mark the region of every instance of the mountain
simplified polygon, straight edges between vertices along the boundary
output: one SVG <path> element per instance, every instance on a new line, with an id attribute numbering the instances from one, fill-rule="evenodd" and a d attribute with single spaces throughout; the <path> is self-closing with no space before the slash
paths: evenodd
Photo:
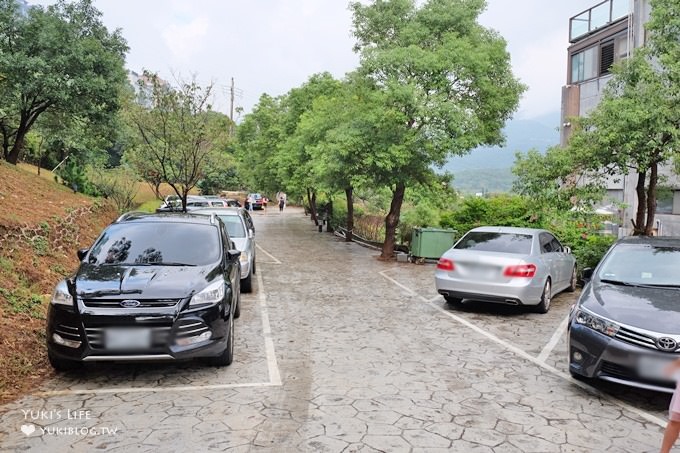
<path id="1" fill-rule="evenodd" d="M 506 137 L 506 144 L 501 147 L 480 147 L 475 149 L 467 155 L 463 156 L 450 158 L 440 171 L 452 173 L 454 177 L 453 185 L 457 190 L 468 193 L 489 192 L 505 192 L 510 191 L 514 177 L 511 172 L 516 152 L 525 152 L 531 149 L 536 149 L 543 152 L 552 146 L 559 144 L 559 127 L 560 115 L 558 111 L 529 119 L 514 119 L 508 122 L 503 132 Z"/>

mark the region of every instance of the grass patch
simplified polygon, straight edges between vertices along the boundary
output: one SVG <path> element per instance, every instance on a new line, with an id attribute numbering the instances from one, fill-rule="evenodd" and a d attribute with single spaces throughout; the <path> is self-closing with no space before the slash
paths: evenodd
<path id="1" fill-rule="evenodd" d="M 4 272 L 9 273 L 13 271 L 14 270 L 14 266 L 12 261 L 4 257 L 0 257 L 0 269 Z"/>
<path id="2" fill-rule="evenodd" d="M 138 206 L 135 210 L 138 211 L 146 212 L 150 213 L 154 213 L 156 209 L 160 206 L 161 203 L 158 200 L 154 199 L 145 202 Z"/>
<path id="3" fill-rule="evenodd" d="M 7 301 L 11 312 L 15 314 L 25 314 L 36 319 L 44 319 L 45 315 L 46 297 L 36 294 L 25 288 L 19 288 L 14 290 L 10 290 L 5 288 L 0 288 L 0 293 Z"/>

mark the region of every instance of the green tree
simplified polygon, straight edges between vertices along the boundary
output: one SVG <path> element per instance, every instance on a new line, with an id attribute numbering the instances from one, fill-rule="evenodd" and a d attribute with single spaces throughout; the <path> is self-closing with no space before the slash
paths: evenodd
<path id="1" fill-rule="evenodd" d="M 661 70 L 651 61 L 649 53 L 641 51 L 613 70 L 614 78 L 609 82 L 602 100 L 589 116 L 580 120 L 580 130 L 571 138 L 568 151 L 594 172 L 601 172 L 614 177 L 634 172 L 637 176 L 636 192 L 638 204 L 633 227 L 633 235 L 651 235 L 656 211 L 656 193 L 659 180 L 659 167 L 671 161 L 680 146 L 680 113 L 677 108 L 677 98 L 668 95 L 672 89 L 668 89 L 669 81 Z"/>
<path id="2" fill-rule="evenodd" d="M 590 171 L 590 166 L 578 161 L 577 157 L 567 149 L 557 146 L 549 149 L 543 154 L 536 150 L 530 150 L 526 153 L 516 153 L 514 165 L 512 171 L 516 178 L 513 183 L 513 191 L 528 198 L 537 216 L 550 211 L 589 210 L 595 201 L 601 200 L 605 192 L 603 179 L 601 174 L 596 174 Z"/>
<path id="3" fill-rule="evenodd" d="M 477 20 L 485 6 L 484 0 L 429 0 L 418 6 L 414 0 L 376 0 L 369 4 L 352 3 L 354 34 L 357 39 L 355 49 L 361 56 L 360 73 L 373 82 L 374 88 L 381 95 L 374 98 L 377 124 L 373 141 L 375 153 L 370 172 L 374 183 L 389 186 L 392 191 L 391 206 L 385 220 L 386 236 L 381 255 L 383 259 L 393 257 L 395 235 L 406 186 L 426 180 L 433 165 L 442 165 L 450 154 L 463 154 L 480 145 L 493 145 L 503 143 L 501 128 L 518 105 L 520 95 L 524 88 L 513 75 L 505 41 L 495 32 L 479 25 Z"/>
<path id="4" fill-rule="evenodd" d="M 627 175 L 632 172 L 637 175 L 636 191 L 637 199 L 637 209 L 633 226 L 633 235 L 648 235 L 652 233 L 656 211 L 657 188 L 659 181 L 659 167 L 678 159 L 680 145 L 680 111 L 677 107 L 680 103 L 680 5 L 675 0 L 652 0 L 651 17 L 647 27 L 650 33 L 647 46 L 613 68 L 614 77 L 608 84 L 602 100 L 589 116 L 580 120 L 580 128 L 571 139 L 569 149 L 581 162 L 589 165 L 592 171 L 599 171 L 611 176 Z"/>
<path id="5" fill-rule="evenodd" d="M 236 133 L 235 154 L 239 161 L 239 172 L 248 188 L 267 193 L 272 193 L 282 189 L 283 183 L 278 177 L 276 155 L 278 146 L 285 138 L 282 125 L 284 113 L 281 103 L 281 98 L 274 98 L 264 93 L 251 113 L 247 114 L 237 129 Z"/>
<path id="6" fill-rule="evenodd" d="M 93 130 L 110 123 L 119 108 L 119 92 L 126 82 L 124 56 L 128 48 L 119 30 L 110 33 L 101 22 L 101 14 L 92 4 L 92 0 L 82 0 L 72 3 L 61 0 L 48 7 L 32 6 L 25 16 L 20 14 L 15 0 L 0 0 L 0 110 L 0 129 L 4 159 L 16 165 L 23 150 L 27 134 L 44 114 L 58 115 L 62 120 L 82 128 L 86 136 Z"/>
<path id="7" fill-rule="evenodd" d="M 151 170 L 159 174 L 162 181 L 170 185 L 182 201 L 182 209 L 186 210 L 187 195 L 191 189 L 195 187 L 203 175 L 210 156 L 214 151 L 213 144 L 214 136 L 211 132 L 210 121 L 211 106 L 208 102 L 212 92 L 212 85 L 201 87 L 195 82 L 178 81 L 177 86 L 173 87 L 163 81 L 155 74 L 144 71 L 145 79 L 150 81 L 150 109 L 138 104 L 131 105 L 127 114 L 127 120 L 136 134 L 137 144 L 126 158 L 132 163 L 145 162 L 144 170 Z"/>

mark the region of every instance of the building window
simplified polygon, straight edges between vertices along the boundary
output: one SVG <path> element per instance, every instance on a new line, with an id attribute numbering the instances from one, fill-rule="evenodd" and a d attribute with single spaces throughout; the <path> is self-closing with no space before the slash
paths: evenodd
<path id="1" fill-rule="evenodd" d="M 572 56 L 571 67 L 572 74 L 571 75 L 571 82 L 576 83 L 584 81 L 598 76 L 598 71 L 597 63 L 598 59 L 598 47 L 595 46 L 575 54 Z"/>
<path id="2" fill-rule="evenodd" d="M 599 43 L 589 48 L 574 54 L 571 57 L 571 83 L 577 83 L 609 74 L 613 64 L 627 57 L 629 53 L 627 33 L 623 33 L 615 37 Z"/>
<path id="3" fill-rule="evenodd" d="M 600 46 L 600 70 L 599 74 L 602 75 L 608 74 L 612 65 L 613 65 L 615 57 L 614 44 L 614 40 Z"/>

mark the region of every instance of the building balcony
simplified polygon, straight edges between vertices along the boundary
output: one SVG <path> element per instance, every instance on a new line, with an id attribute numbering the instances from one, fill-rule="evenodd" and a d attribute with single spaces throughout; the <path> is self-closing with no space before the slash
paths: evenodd
<path id="1" fill-rule="evenodd" d="M 570 42 L 574 43 L 588 36 L 594 32 L 610 24 L 628 16 L 631 12 L 631 0 L 606 0 L 571 18 L 570 19 Z"/>

